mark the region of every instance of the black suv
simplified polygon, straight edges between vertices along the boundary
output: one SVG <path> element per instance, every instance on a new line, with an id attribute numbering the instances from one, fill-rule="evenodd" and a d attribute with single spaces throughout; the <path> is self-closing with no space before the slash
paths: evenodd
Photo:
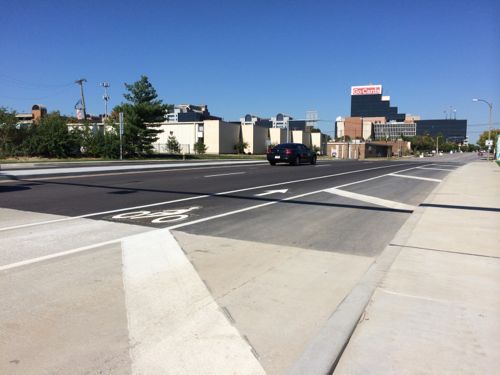
<path id="1" fill-rule="evenodd" d="M 313 151 L 303 144 L 299 143 L 284 143 L 276 146 L 269 150 L 267 154 L 267 159 L 272 166 L 279 162 L 288 163 L 292 165 L 298 165 L 301 163 L 305 163 L 316 164 L 317 156 L 314 151 Z"/>

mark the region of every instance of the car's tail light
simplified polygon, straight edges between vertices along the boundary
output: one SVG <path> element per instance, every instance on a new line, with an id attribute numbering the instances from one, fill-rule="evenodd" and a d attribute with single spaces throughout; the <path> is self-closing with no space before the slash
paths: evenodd
<path id="1" fill-rule="evenodd" d="M 286 155 L 290 155 L 294 152 L 290 149 L 285 149 L 285 153 Z"/>

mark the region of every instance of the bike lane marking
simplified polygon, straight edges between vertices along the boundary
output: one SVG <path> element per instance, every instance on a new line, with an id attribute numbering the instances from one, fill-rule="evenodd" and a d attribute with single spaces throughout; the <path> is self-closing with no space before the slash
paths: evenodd
<path id="1" fill-rule="evenodd" d="M 197 196 L 167 201 L 159 202 L 138 206 L 129 207 L 82 215 L 58 219 L 20 225 L 8 227 L 0 228 L 0 232 L 3 231 L 25 228 L 34 226 L 74 220 L 78 219 L 104 215 L 114 213 L 140 209 L 194 200 L 203 199 L 208 197 L 225 195 L 234 193 L 254 190 L 303 182 L 319 180 L 334 177 L 370 171 L 388 168 L 400 167 L 402 165 L 388 165 L 378 167 L 368 168 L 352 171 L 342 172 L 326 175 L 288 181 L 239 189 L 211 194 L 205 194 Z M 417 167 L 413 167 L 394 172 L 398 173 L 418 168 Z M 385 175 L 383 175 L 376 177 L 378 178 Z"/>
<path id="2" fill-rule="evenodd" d="M 204 218 L 159 229 L 152 229 L 153 231 L 158 230 L 172 230 L 191 225 L 232 215 L 239 213 L 256 209 L 274 204 L 324 192 L 328 189 L 322 189 L 320 190 L 314 191 L 282 199 L 248 207 Z M 102 242 L 87 246 L 40 257 L 30 259 L 6 265 L 0 267 L 0 271 L 3 271 L 37 263 L 43 261 L 94 249 L 109 244 L 118 243 L 131 236 L 126 236 L 114 240 Z M 335 188 L 340 188 L 366 182 L 385 177 L 390 176 L 391 172 L 377 176 L 332 187 Z M 417 167 L 413 167 L 400 171 L 401 172 L 414 169 Z"/>
<path id="3" fill-rule="evenodd" d="M 133 220 L 152 219 L 150 223 L 156 224 L 161 223 L 181 221 L 189 217 L 188 213 L 194 210 L 202 208 L 198 206 L 193 206 L 193 207 L 182 209 L 165 210 L 154 212 L 144 210 L 142 211 L 134 211 L 116 215 L 111 218 L 114 219 L 126 219 Z"/>

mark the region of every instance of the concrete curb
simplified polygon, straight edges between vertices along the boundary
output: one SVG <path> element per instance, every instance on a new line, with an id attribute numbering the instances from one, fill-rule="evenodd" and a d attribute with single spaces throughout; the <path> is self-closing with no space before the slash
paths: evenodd
<path id="1" fill-rule="evenodd" d="M 298 361 L 292 366 L 287 374 L 294 375 L 310 374 L 319 375 L 332 374 L 357 325 L 362 317 L 367 306 L 376 289 L 398 256 L 410 237 L 417 223 L 421 218 L 426 209 L 418 207 L 398 231 L 394 238 L 373 263 L 360 281 L 344 299 L 318 333 L 308 345 Z M 443 184 L 438 184 L 427 197 L 432 196 Z M 452 170 L 443 180 L 445 183 Z M 392 245 L 396 243 L 403 246 Z"/>

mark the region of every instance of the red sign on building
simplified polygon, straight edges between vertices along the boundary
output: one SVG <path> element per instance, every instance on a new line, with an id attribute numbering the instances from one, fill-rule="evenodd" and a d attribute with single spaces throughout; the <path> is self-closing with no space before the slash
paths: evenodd
<path id="1" fill-rule="evenodd" d="M 369 95 L 382 94 L 382 85 L 368 85 L 366 86 L 352 86 L 351 89 L 351 95 Z"/>

